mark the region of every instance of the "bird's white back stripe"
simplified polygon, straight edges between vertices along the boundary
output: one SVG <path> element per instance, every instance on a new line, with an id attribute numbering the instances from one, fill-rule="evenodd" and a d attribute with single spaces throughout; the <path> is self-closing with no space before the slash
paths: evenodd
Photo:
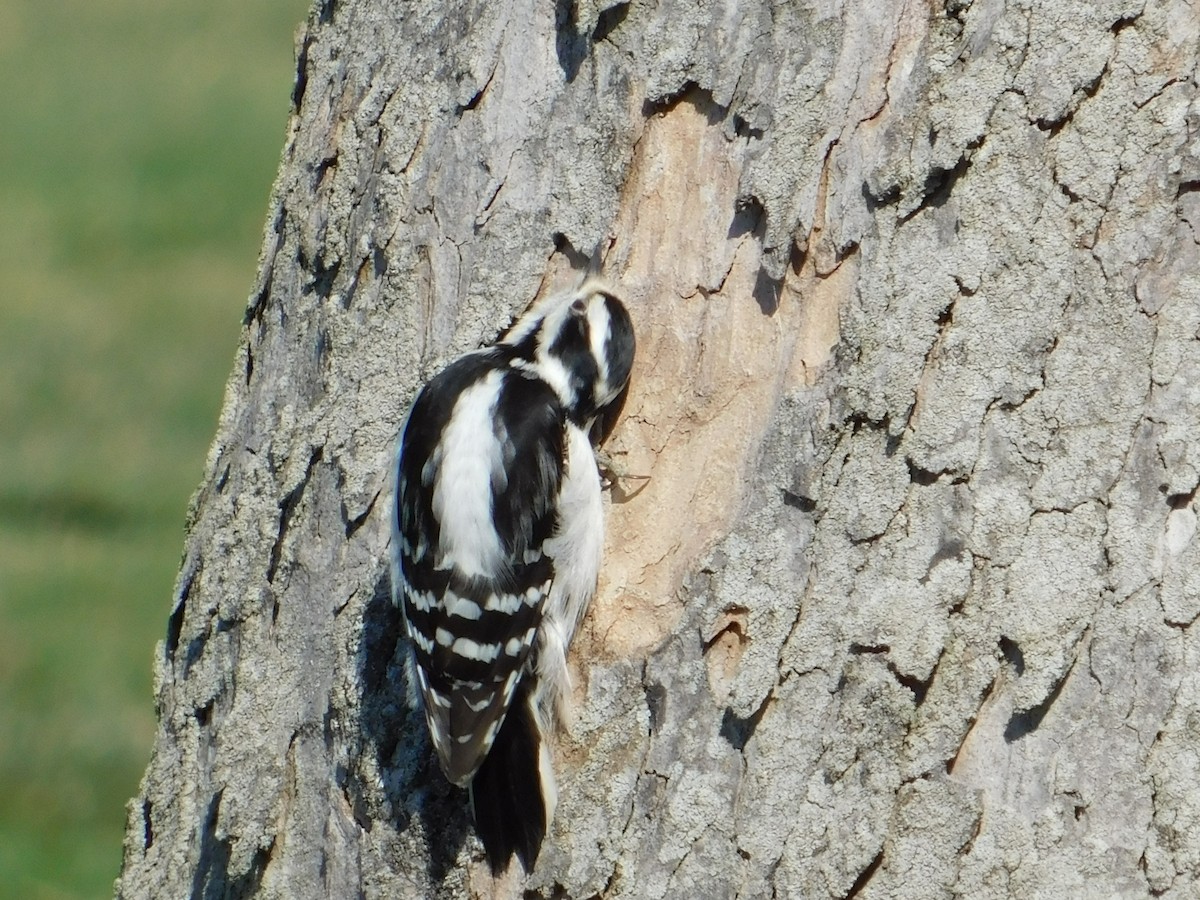
<path id="1" fill-rule="evenodd" d="M 522 595 L 504 594 L 490 594 L 485 602 L 484 609 L 488 611 L 497 611 L 507 614 L 513 614 L 519 609 L 523 601 Z"/>
<path id="2" fill-rule="evenodd" d="M 444 603 L 445 611 L 447 615 L 473 620 L 481 619 L 484 610 L 475 602 L 467 598 L 459 596 L 448 590 Z"/>
<path id="3" fill-rule="evenodd" d="M 416 609 L 422 612 L 427 613 L 433 610 L 436 601 L 432 592 L 419 592 L 406 585 L 405 590 L 405 595 L 409 603 Z"/>
<path id="4" fill-rule="evenodd" d="M 485 662 L 492 662 L 499 656 L 501 649 L 500 644 L 484 643 L 479 643 L 468 638 L 458 638 L 452 645 L 452 652 L 464 658 Z"/>
<path id="5" fill-rule="evenodd" d="M 485 601 L 483 609 L 490 612 L 494 611 L 510 615 L 516 613 L 522 606 L 533 607 L 539 603 L 549 590 L 551 582 L 547 582 L 543 585 L 531 587 L 521 594 L 491 594 Z"/>
<path id="6" fill-rule="evenodd" d="M 434 483 L 432 509 L 440 525 L 439 557 L 434 560 L 437 569 L 456 569 L 465 576 L 491 575 L 502 569 L 503 551 L 492 517 L 492 486 L 497 473 L 503 473 L 503 447 L 494 433 L 494 413 L 503 382 L 504 372 L 497 369 L 461 393 L 430 461 L 439 460 L 440 468 Z"/>
<path id="7" fill-rule="evenodd" d="M 410 627 L 409 632 L 411 638 L 418 646 L 422 650 L 427 654 L 433 654 L 435 643 L 417 629 Z M 424 677 L 424 670 L 419 670 L 422 680 Z"/>

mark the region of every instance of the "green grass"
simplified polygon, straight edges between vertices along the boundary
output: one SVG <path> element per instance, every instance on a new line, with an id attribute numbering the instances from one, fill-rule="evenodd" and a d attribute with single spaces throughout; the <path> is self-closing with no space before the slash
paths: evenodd
<path id="1" fill-rule="evenodd" d="M 120 865 L 126 801 L 134 794 L 154 737 L 151 677 L 153 646 L 165 633 L 187 499 L 199 480 L 253 277 L 269 192 L 283 141 L 293 69 L 293 32 L 307 12 L 307 0 L 5 0 L 0 5 L 0 435 L 0 898 L 88 898 L 109 896 Z"/>

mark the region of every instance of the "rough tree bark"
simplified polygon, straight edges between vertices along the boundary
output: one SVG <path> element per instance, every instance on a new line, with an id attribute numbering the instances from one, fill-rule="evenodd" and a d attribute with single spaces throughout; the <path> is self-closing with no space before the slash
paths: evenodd
<path id="1" fill-rule="evenodd" d="M 611 447 L 631 472 L 653 476 L 641 493 L 613 497 L 603 587 L 575 648 L 576 720 L 555 751 L 562 798 L 529 897 L 1193 897 L 1200 888 L 1200 634 L 1200 544 L 1195 537 L 1200 435 L 1200 94 L 1197 89 L 1200 13 L 1185 0 L 867 2 L 457 2 L 324 1 L 302 34 L 292 116 L 256 287 L 204 481 L 194 500 L 174 610 L 155 665 L 160 730 L 140 794 L 131 804 L 120 897 L 455 897 L 488 890 L 462 794 L 439 777 L 420 720 L 406 709 L 385 563 L 391 442 L 415 387 L 450 358 L 489 339 L 539 293 L 569 283 L 596 241 L 611 236 L 605 268 L 630 301 L 640 340 L 633 392 Z"/>

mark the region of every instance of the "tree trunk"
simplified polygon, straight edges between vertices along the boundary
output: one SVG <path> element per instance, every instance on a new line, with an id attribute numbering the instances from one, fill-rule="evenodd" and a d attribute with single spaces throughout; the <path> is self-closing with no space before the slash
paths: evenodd
<path id="1" fill-rule="evenodd" d="M 155 668 L 160 729 L 140 795 L 131 803 L 120 897 L 455 897 L 492 892 L 461 792 L 439 775 L 420 716 L 406 707 L 386 566 L 392 443 L 415 389 L 449 359 L 490 339 L 537 295 L 569 284 L 598 240 L 639 331 L 632 392 L 609 449 L 633 476 L 612 492 L 602 587 L 573 649 L 575 713 L 554 749 L 561 798 L 551 832 L 527 887 L 531 897 L 1193 897 L 1200 888 L 1200 640 L 1200 544 L 1195 537 L 1200 458 L 1200 13 L 1185 0 L 866 2 L 454 2 L 324 1 L 302 34 L 292 122 L 273 199 L 261 267 L 204 480 L 194 500 L 175 604 Z"/>

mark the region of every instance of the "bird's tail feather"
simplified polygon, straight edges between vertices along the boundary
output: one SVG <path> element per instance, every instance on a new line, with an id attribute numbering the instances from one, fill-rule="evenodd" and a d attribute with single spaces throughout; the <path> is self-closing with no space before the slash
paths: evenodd
<path id="1" fill-rule="evenodd" d="M 493 873 L 497 875 L 506 870 L 514 854 L 519 858 L 526 872 L 531 872 L 554 813 L 556 791 L 549 752 L 532 688 L 529 683 L 534 679 L 527 675 L 518 685 L 512 703 L 493 745 L 471 783 L 471 802 L 476 828 Z"/>

